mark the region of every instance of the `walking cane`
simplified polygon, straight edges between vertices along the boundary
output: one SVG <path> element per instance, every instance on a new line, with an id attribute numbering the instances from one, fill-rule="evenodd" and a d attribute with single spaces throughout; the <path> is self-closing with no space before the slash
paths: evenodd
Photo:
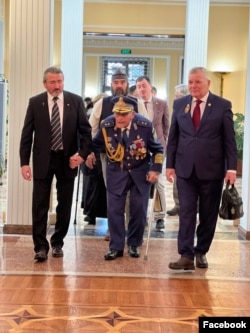
<path id="1" fill-rule="evenodd" d="M 77 183 L 77 187 L 76 198 L 75 211 L 75 215 L 74 224 L 76 224 L 77 211 L 78 205 L 79 188 L 80 180 L 80 170 L 81 168 L 79 164 L 78 168 L 78 172 L 77 179 L 78 177 Z"/>
<path id="2" fill-rule="evenodd" d="M 147 260 L 148 258 L 148 250 L 150 237 L 151 231 L 152 223 L 154 219 L 154 208 L 156 196 L 156 184 L 152 184 L 150 192 L 150 201 L 149 217 L 148 228 L 148 232 L 146 244 L 146 249 L 145 251 L 144 260 Z"/>

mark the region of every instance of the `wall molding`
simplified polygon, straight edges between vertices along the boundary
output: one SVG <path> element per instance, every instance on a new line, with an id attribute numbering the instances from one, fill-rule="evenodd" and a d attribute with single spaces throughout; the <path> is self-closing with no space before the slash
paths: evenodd
<path id="1" fill-rule="evenodd" d="M 124 37 L 102 36 L 93 36 L 83 35 L 83 45 L 84 49 L 89 48 L 118 48 L 122 49 L 127 48 L 139 49 L 170 50 L 184 50 L 184 38 L 170 38 L 162 39 L 164 38 L 141 37 L 137 38 L 131 37 Z"/>

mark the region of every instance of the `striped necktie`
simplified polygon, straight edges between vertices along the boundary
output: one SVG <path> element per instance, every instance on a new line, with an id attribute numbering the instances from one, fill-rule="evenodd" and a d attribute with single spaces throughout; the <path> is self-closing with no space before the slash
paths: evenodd
<path id="1" fill-rule="evenodd" d="M 56 151 L 57 151 L 63 148 L 62 141 L 61 128 L 60 119 L 59 108 L 57 103 L 58 97 L 54 97 L 53 99 L 54 103 L 52 110 L 51 121 L 51 150 Z"/>

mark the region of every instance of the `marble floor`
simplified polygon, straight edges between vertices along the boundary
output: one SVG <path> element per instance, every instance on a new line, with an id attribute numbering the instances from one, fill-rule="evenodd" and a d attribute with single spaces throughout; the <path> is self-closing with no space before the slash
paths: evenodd
<path id="1" fill-rule="evenodd" d="M 81 195 L 74 193 L 74 204 L 72 208 L 72 216 L 69 231 L 65 241 L 64 249 L 65 255 L 62 261 L 58 261 L 53 258 L 47 262 L 39 265 L 33 262 L 33 247 L 32 240 L 30 235 L 13 235 L 3 234 L 0 227 L 0 242 L 2 249 L 0 256 L 1 263 L 0 268 L 0 272 L 5 274 L 9 272 L 20 274 L 25 274 L 29 272 L 33 274 L 51 274 L 50 265 L 53 264 L 53 274 L 89 275 L 91 274 L 100 275 L 114 275 L 125 274 L 126 276 L 157 277 L 166 278 L 173 275 L 177 275 L 168 269 L 168 262 L 174 260 L 177 256 L 177 244 L 176 240 L 178 231 L 178 216 L 171 217 L 166 214 L 165 231 L 157 231 L 155 228 L 155 223 L 152 222 L 149 239 L 148 236 L 149 226 L 145 229 L 144 242 L 141 248 L 141 258 L 138 260 L 132 260 L 125 251 L 125 257 L 116 260 L 114 264 L 103 260 L 103 256 L 108 249 L 108 242 L 104 240 L 107 230 L 107 219 L 103 218 L 96 218 L 96 226 L 90 225 L 84 221 L 84 216 L 80 204 L 80 199 Z M 238 233 L 238 228 L 232 221 L 219 219 L 217 225 L 214 241 L 208 254 L 208 258 L 210 265 L 209 270 L 198 270 L 198 276 L 209 276 L 209 278 L 220 277 L 226 278 L 224 274 L 231 278 L 250 278 L 250 272 L 248 267 L 244 270 L 245 265 L 241 268 L 239 255 L 239 251 L 247 252 L 243 256 L 246 258 L 250 253 L 247 249 L 250 243 L 241 239 Z M 166 183 L 167 208 L 172 208 L 173 204 L 171 184 Z M 52 233 L 54 228 L 53 224 L 48 224 L 48 239 Z M 241 184 L 239 179 L 236 187 L 241 192 Z M 235 261 L 237 267 L 231 264 Z M 224 266 L 225 273 L 221 273 Z M 192 278 L 197 275 L 191 274 Z M 250 263 L 250 260 L 243 260 Z M 80 181 L 80 190 L 82 185 Z"/>
<path id="2" fill-rule="evenodd" d="M 129 257 L 126 249 L 123 257 L 110 262 L 104 260 L 103 256 L 108 248 L 108 242 L 104 240 L 107 229 L 107 220 L 98 218 L 95 226 L 91 226 L 84 222 L 84 217 L 75 193 L 74 197 L 76 206 L 72 207 L 72 219 L 69 231 L 65 241 L 63 258 L 52 258 L 50 251 L 48 260 L 42 263 L 35 263 L 31 235 L 3 234 L 1 225 L 0 234 L 0 332 L 62 332 L 73 333 L 77 332 L 98 333 L 106 332 L 139 333 L 187 333 L 198 332 L 198 318 L 202 316 L 250 316 L 250 242 L 239 238 L 238 227 L 233 222 L 219 219 L 214 240 L 207 256 L 209 268 L 182 272 L 171 271 L 167 264 L 177 258 L 176 238 L 178 229 L 178 216 L 170 217 L 166 215 L 165 232 L 156 231 L 153 222 L 151 230 L 145 229 L 144 242 L 141 248 L 141 257 L 137 259 Z M 173 205 L 171 184 L 166 184 L 166 191 L 168 210 Z M 0 187 L 1 193 L 1 211 L 5 207 L 4 184 Z M 48 238 L 53 231 L 54 225 L 48 225 Z M 237 183 L 237 189 L 241 192 L 241 178 Z M 74 224 L 75 208 L 77 218 Z M 148 244 L 148 232 L 151 232 Z"/>

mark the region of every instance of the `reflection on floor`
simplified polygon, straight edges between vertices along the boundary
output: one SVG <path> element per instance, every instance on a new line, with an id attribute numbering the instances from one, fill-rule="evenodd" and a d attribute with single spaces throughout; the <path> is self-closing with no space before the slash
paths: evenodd
<path id="1" fill-rule="evenodd" d="M 129 257 L 126 249 L 123 257 L 110 262 L 104 260 L 103 256 L 108 248 L 108 242 L 103 240 L 107 230 L 107 219 L 97 219 L 97 226 L 89 226 L 83 220 L 82 210 L 78 207 L 76 224 L 71 222 L 70 229 L 65 241 L 63 258 L 52 258 L 50 251 L 48 261 L 41 263 L 35 263 L 31 235 L 5 235 L 0 233 L 1 250 L 0 255 L 0 332 L 64 332 L 105 333 L 109 332 L 136 333 L 198 333 L 198 317 L 203 316 L 250 316 L 250 242 L 239 239 L 237 227 L 230 221 L 218 220 L 215 238 L 207 257 L 209 264 L 209 269 L 197 269 L 193 272 L 176 272 L 168 269 L 168 262 L 177 259 L 176 239 L 178 227 L 178 217 L 167 217 L 165 232 L 156 231 L 153 222 L 147 256 L 145 256 L 147 241 L 147 230 L 145 231 L 144 242 L 141 248 L 141 257 L 137 259 Z M 171 187 L 167 185 L 168 209 L 172 207 Z M 53 231 L 54 225 L 49 226 L 48 238 Z"/>

